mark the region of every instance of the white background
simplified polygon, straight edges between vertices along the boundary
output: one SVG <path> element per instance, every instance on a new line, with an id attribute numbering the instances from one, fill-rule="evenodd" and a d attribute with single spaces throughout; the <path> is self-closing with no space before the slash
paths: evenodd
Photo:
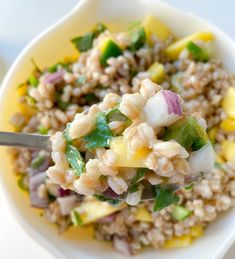
<path id="1" fill-rule="evenodd" d="M 15 58 L 28 42 L 50 25 L 56 21 L 69 11 L 79 0 L 0 0 L 0 81 Z M 24 232 L 15 221 L 14 217 L 8 210 L 3 194 L 0 189 L 0 259 L 27 259 L 31 258 L 38 259 L 53 259 L 51 255 L 32 240 Z M 191 11 L 205 18 L 218 26 L 235 39 L 235 1 L 231 0 L 165 0 L 165 1 L 188 11 Z M 235 258 L 235 245 L 224 258 L 229 259 Z"/>

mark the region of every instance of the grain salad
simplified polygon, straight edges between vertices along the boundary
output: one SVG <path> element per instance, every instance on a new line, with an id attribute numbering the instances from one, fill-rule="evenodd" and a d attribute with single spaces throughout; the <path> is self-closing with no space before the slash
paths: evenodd
<path id="1" fill-rule="evenodd" d="M 75 38 L 70 41 L 78 51 L 78 56 L 66 58 L 51 67 L 39 68 L 34 60 L 35 70 L 27 81 L 18 87 L 19 97 L 19 111 L 12 117 L 11 122 L 16 131 L 51 135 L 53 153 L 23 149 L 11 150 L 15 174 L 20 188 L 29 193 L 31 206 L 42 209 L 43 215 L 49 222 L 55 223 L 61 232 L 72 226 L 93 225 L 95 238 L 111 242 L 116 250 L 127 255 L 134 255 L 147 245 L 156 248 L 171 248 L 188 246 L 201 235 L 208 224 L 216 219 L 220 213 L 234 206 L 235 194 L 235 78 L 227 72 L 219 60 L 213 58 L 212 46 L 217 37 L 209 32 L 198 32 L 181 39 L 177 38 L 169 28 L 155 17 L 149 16 L 142 21 L 132 23 L 125 32 L 111 33 L 106 25 L 100 23 L 84 35 Z M 154 187 L 158 198 L 152 201 L 140 201 L 141 195 L 146 183 Z M 199 183 L 186 184 L 187 178 L 195 173 L 208 172 Z M 173 193 L 171 189 L 162 187 L 162 183 L 179 184 L 185 187 Z M 216 153 L 216 160 L 213 167 L 210 163 L 213 151 L 212 145 Z M 127 192 L 126 201 L 121 203 L 117 196 Z M 139 149 L 143 149 L 137 157 L 134 155 Z M 168 108 L 162 110 L 163 104 Z"/>

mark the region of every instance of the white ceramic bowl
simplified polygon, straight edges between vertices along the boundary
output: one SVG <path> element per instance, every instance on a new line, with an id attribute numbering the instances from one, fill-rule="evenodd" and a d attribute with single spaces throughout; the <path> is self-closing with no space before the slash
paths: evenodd
<path id="1" fill-rule="evenodd" d="M 231 39 L 214 26 L 194 15 L 186 13 L 156 0 L 83 0 L 63 19 L 43 33 L 29 44 L 19 56 L 10 69 L 2 85 L 0 95 L 0 109 L 1 113 L 0 124 L 0 130 L 11 130 L 9 123 L 9 119 L 12 113 L 17 110 L 17 100 L 16 87 L 28 77 L 33 68 L 30 59 L 34 58 L 40 67 L 47 66 L 57 62 L 67 56 L 76 53 L 70 42 L 71 38 L 87 31 L 98 21 L 102 21 L 109 24 L 110 28 L 115 31 L 125 29 L 130 21 L 141 19 L 148 14 L 155 15 L 168 25 L 177 36 L 183 36 L 198 31 L 212 31 L 216 36 L 216 48 L 218 57 L 222 60 L 227 69 L 231 71 L 235 71 L 235 46 Z M 0 181 L 11 209 L 20 224 L 33 238 L 47 249 L 58 258 L 100 258 L 104 259 L 107 258 L 120 259 L 125 257 L 113 251 L 110 245 L 106 243 L 93 240 L 89 234 L 91 228 L 79 229 L 73 228 L 63 235 L 57 235 L 56 228 L 50 225 L 42 219 L 34 209 L 30 208 L 28 197 L 18 189 L 14 176 L 11 171 L 11 164 L 5 148 L 1 148 L 0 153 L 1 160 L 0 167 Z M 232 244 L 235 238 L 235 210 L 232 210 L 223 215 L 207 228 L 203 237 L 194 242 L 192 246 L 181 249 L 160 251 L 146 250 L 135 258 L 159 258 L 163 259 L 176 258 L 187 259 L 185 258 L 216 259 L 221 258 Z"/>

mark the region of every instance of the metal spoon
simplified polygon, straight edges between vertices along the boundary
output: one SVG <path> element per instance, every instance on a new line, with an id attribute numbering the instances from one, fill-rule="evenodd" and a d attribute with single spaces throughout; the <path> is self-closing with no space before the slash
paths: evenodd
<path id="1" fill-rule="evenodd" d="M 19 147 L 42 150 L 51 151 L 51 146 L 50 137 L 47 135 L 32 134 L 26 133 L 20 133 L 4 132 L 0 132 L 0 146 L 10 146 Z"/>
<path id="2" fill-rule="evenodd" d="M 25 133 L 0 132 L 0 146 L 10 146 L 26 148 L 42 150 L 51 151 L 51 145 L 50 136 L 46 135 L 33 134 Z M 200 174 L 189 178 L 188 179 L 184 185 L 170 184 L 164 185 L 165 187 L 170 189 L 175 192 L 176 191 L 186 186 L 199 181 L 202 179 L 202 175 Z M 148 188 L 144 188 L 141 199 L 143 201 L 149 200 L 153 200 L 155 193 L 154 186 L 148 186 Z M 125 200 L 127 193 L 125 193 L 114 199 L 116 199 Z M 114 197 L 109 197 L 112 198 Z"/>

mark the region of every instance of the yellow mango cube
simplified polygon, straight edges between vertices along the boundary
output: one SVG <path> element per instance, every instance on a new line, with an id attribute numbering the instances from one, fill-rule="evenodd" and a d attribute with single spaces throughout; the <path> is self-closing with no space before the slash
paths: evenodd
<path id="1" fill-rule="evenodd" d="M 29 104 L 19 102 L 19 110 L 25 117 L 29 119 L 36 114 L 38 110 L 35 108 L 28 105 Z"/>
<path id="2" fill-rule="evenodd" d="M 222 152 L 222 153 L 224 157 L 227 161 L 231 161 L 231 160 L 235 159 L 235 141 L 224 141 L 221 146 Z"/>
<path id="3" fill-rule="evenodd" d="M 163 246 L 163 248 L 175 248 L 186 247 L 190 245 L 192 243 L 192 239 L 191 235 L 183 235 L 179 237 L 176 236 L 171 239 L 166 241 Z"/>
<path id="4" fill-rule="evenodd" d="M 191 227 L 191 229 L 190 233 L 193 238 L 197 238 L 203 235 L 203 227 L 199 225 Z"/>
<path id="5" fill-rule="evenodd" d="M 164 67 L 161 63 L 155 62 L 148 68 L 148 72 L 150 75 L 150 79 L 154 82 L 159 84 L 163 81 L 165 74 Z"/>
<path id="6" fill-rule="evenodd" d="M 139 149 L 134 153 L 129 150 L 127 141 L 123 138 L 125 137 L 120 136 L 120 137 L 113 138 L 110 143 L 110 149 L 116 153 L 117 157 L 117 159 L 115 163 L 115 166 L 120 167 L 146 167 L 144 163 L 144 161 L 147 157 L 150 152 L 151 151 L 147 148 L 143 148 Z"/>
<path id="7" fill-rule="evenodd" d="M 78 225 L 84 225 L 95 221 L 99 219 L 109 215 L 120 210 L 126 206 L 126 204 L 124 203 L 120 204 L 122 205 L 113 206 L 106 202 L 102 202 L 95 199 L 86 199 L 81 205 L 74 209 L 74 210 L 79 216 L 82 222 Z"/>
<path id="8" fill-rule="evenodd" d="M 225 112 L 229 118 L 234 119 L 235 119 L 235 87 L 229 87 L 224 97 L 222 102 L 222 106 Z"/>
<path id="9" fill-rule="evenodd" d="M 80 56 L 80 52 L 77 53 L 79 54 L 72 56 L 66 56 L 63 61 L 66 63 L 75 62 L 77 61 L 79 56 Z"/>
<path id="10" fill-rule="evenodd" d="M 214 35 L 212 33 L 208 32 L 198 32 L 181 39 L 178 40 L 170 45 L 166 48 L 165 53 L 169 58 L 171 60 L 176 60 L 178 57 L 181 51 L 186 47 L 189 42 L 197 40 L 206 41 L 210 41 L 214 39 Z"/>
<path id="11" fill-rule="evenodd" d="M 225 131 L 235 131 L 235 120 L 229 119 L 231 118 L 226 118 L 228 119 L 223 120 L 220 125 L 221 128 Z"/>
<path id="12" fill-rule="evenodd" d="M 152 44 L 151 36 L 152 34 L 156 36 L 157 38 L 161 40 L 166 40 L 171 34 L 172 36 L 171 30 L 163 23 L 157 18 L 151 15 L 148 15 L 143 22 L 143 26 L 145 30 L 147 36 L 147 40 L 149 44 Z"/>
<path id="13" fill-rule="evenodd" d="M 27 92 L 28 86 L 25 82 L 24 84 L 21 84 L 21 85 L 17 87 L 17 93 L 19 97 L 24 96 Z"/>
<path id="14" fill-rule="evenodd" d="M 151 215 L 147 209 L 143 207 L 139 207 L 139 209 L 138 207 L 135 215 L 135 219 L 138 221 L 151 222 L 153 222 L 153 219 Z"/>

